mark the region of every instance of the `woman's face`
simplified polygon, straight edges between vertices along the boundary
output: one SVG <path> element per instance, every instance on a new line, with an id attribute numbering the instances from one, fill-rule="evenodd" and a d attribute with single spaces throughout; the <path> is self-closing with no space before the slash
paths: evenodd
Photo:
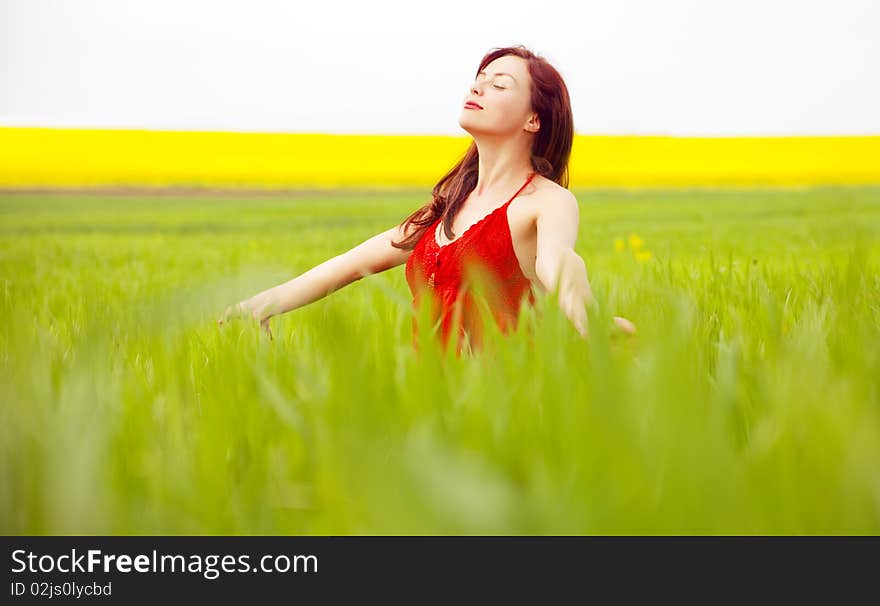
<path id="1" fill-rule="evenodd" d="M 514 135 L 521 130 L 536 132 L 538 128 L 538 120 L 531 108 L 531 79 L 525 60 L 514 55 L 507 55 L 494 59 L 477 75 L 463 99 L 459 123 L 464 130 L 472 134 Z M 477 103 L 483 109 L 473 108 L 465 104 L 469 101 Z"/>

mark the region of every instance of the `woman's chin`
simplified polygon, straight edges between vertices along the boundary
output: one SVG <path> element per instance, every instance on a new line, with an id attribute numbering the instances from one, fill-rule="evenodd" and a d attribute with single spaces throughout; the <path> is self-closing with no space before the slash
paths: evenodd
<path id="1" fill-rule="evenodd" d="M 474 137 L 480 134 L 488 134 L 487 130 L 480 128 L 469 120 L 465 118 L 459 119 L 459 126 L 465 131 Z"/>

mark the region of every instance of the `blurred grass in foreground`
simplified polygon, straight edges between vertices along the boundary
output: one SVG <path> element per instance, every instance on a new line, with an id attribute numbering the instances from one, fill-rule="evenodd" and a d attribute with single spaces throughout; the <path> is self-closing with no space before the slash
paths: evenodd
<path id="1" fill-rule="evenodd" d="M 583 342 L 549 297 L 523 316 L 535 328 L 534 347 L 524 331 L 493 343 L 475 358 L 443 358 L 428 340 L 420 357 L 411 349 L 410 297 L 401 267 L 361 280 L 317 302 L 272 320 L 273 343 L 261 337 L 257 325 L 241 322 L 218 329 L 215 321 L 226 305 L 292 277 L 396 223 L 426 199 L 409 192 L 246 199 L 14 196 L 0 197 L 2 292 L 0 415 L 0 531 L 6 534 L 303 534 L 880 533 L 880 188 L 819 188 L 793 191 L 576 190 L 582 211 L 579 247 L 601 308 L 591 316 L 591 339 Z M 624 315 L 640 327 L 634 340 L 608 334 L 611 315 Z"/>

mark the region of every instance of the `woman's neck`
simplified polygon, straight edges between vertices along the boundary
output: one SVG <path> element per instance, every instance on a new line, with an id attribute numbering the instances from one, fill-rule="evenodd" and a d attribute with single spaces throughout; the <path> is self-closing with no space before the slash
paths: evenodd
<path id="1" fill-rule="evenodd" d="M 477 183 L 472 192 L 476 196 L 493 195 L 497 192 L 504 192 L 521 184 L 533 170 L 531 163 L 530 153 L 531 147 L 525 145 L 526 141 L 512 140 L 508 138 L 498 141 L 474 138 L 478 149 L 478 178 Z"/>

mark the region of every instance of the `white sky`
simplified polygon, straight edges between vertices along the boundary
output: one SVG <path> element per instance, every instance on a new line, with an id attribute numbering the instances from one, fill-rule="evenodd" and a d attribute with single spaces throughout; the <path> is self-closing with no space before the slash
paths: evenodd
<path id="1" fill-rule="evenodd" d="M 567 80 L 578 134 L 766 135 L 880 134 L 880 0 L 544 0 L 445 0 L 428 3 L 394 0 L 364 2 L 252 0 L 0 0 L 0 126 L 54 126 L 287 132 L 465 134 L 458 124 L 461 102 L 482 55 L 493 47 L 522 43 L 549 59 Z"/>

